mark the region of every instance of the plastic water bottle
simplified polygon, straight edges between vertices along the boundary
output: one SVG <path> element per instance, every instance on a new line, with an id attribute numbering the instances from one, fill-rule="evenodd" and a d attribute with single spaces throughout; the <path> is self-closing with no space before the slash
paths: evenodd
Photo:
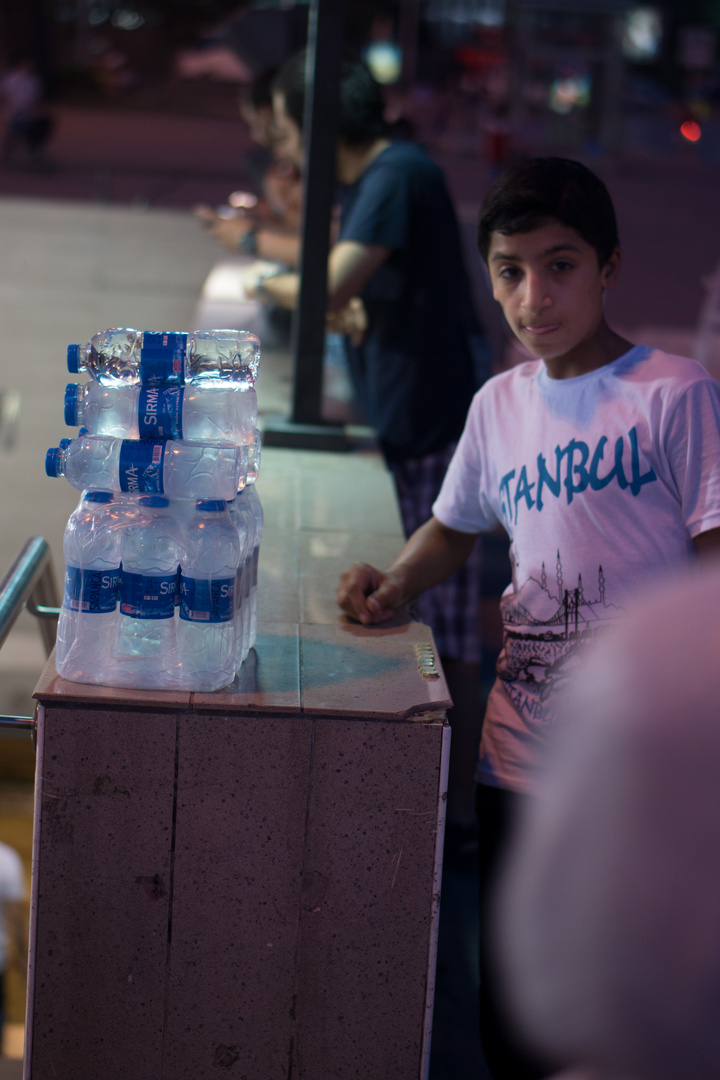
<path id="1" fill-rule="evenodd" d="M 247 549 L 243 568 L 242 583 L 242 596 L 241 600 L 243 612 L 242 630 L 243 638 L 240 647 L 242 662 L 246 659 L 251 646 L 250 639 L 252 624 L 252 616 L 251 612 L 253 580 L 256 522 L 248 497 L 248 488 L 246 485 L 239 493 L 235 502 L 236 514 L 242 518 L 243 524 L 247 532 Z"/>
<path id="2" fill-rule="evenodd" d="M 69 518 L 64 537 L 65 577 L 63 602 L 58 622 L 56 664 L 59 675 L 69 680 L 94 684 L 106 682 L 116 632 L 118 591 L 120 578 L 120 521 L 111 491 L 90 490 L 85 492 L 78 507 Z"/>
<path id="3" fill-rule="evenodd" d="M 260 547 L 264 528 L 264 516 L 260 499 L 254 484 L 249 483 L 243 493 L 248 501 L 248 505 L 254 519 L 253 549 L 252 558 L 249 607 L 250 607 L 250 628 L 248 648 L 253 648 L 257 635 L 258 587 L 258 571 Z"/>
<path id="4" fill-rule="evenodd" d="M 179 684 L 186 689 L 211 691 L 221 688 L 233 680 L 235 671 L 234 590 L 240 555 L 238 536 L 224 500 L 203 500 L 197 502 L 195 515 L 186 529 L 180 576 L 180 605 L 178 631 Z"/>
<path id="5" fill-rule="evenodd" d="M 226 499 L 234 497 L 240 485 L 247 456 L 245 448 L 171 440 L 152 440 L 134 441 L 87 435 L 47 451 L 45 468 L 48 476 L 64 476 L 77 489 L 99 488 L 133 494 L 164 494 L 171 498 L 206 499 Z"/>
<path id="6" fill-rule="evenodd" d="M 138 500 L 137 515 L 122 530 L 120 551 L 122 561 L 119 610 L 111 680 L 114 685 L 128 685 L 140 688 L 171 688 L 176 684 L 178 671 L 175 608 L 179 560 L 177 529 L 168 508 L 169 500 L 162 496 L 145 496 Z"/>
<path id="7" fill-rule="evenodd" d="M 70 383 L 66 386 L 64 414 L 66 424 L 71 426 L 84 425 L 91 434 L 128 439 L 172 439 L 249 445 L 253 443 L 257 420 L 257 397 L 254 389 L 243 390 L 237 386 L 225 383 L 213 388 L 189 386 L 185 387 L 107 386 L 91 381 L 86 384 Z"/>
<path id="8" fill-rule="evenodd" d="M 260 357 L 260 340 L 254 335 L 244 330 L 224 329 L 190 332 L 140 331 L 130 328 L 111 328 L 94 335 L 86 345 L 68 345 L 67 356 L 68 370 L 72 373 L 87 371 L 98 382 L 105 385 L 207 385 L 225 381 L 247 388 L 254 386 Z"/>
<path id="9" fill-rule="evenodd" d="M 250 578 L 249 567 L 252 554 L 252 545 L 254 521 L 248 507 L 239 497 L 227 503 L 231 520 L 237 533 L 240 547 L 238 569 L 236 577 L 234 598 L 235 606 L 235 650 L 234 665 L 236 672 L 240 668 L 247 654 L 246 640 L 249 636 L 250 622 L 248 597 Z"/>
<path id="10" fill-rule="evenodd" d="M 258 428 L 254 425 L 252 435 L 252 439 L 248 443 L 248 458 L 247 481 L 250 484 L 254 484 L 257 479 L 259 473 L 261 457 L 262 438 L 261 433 Z"/>

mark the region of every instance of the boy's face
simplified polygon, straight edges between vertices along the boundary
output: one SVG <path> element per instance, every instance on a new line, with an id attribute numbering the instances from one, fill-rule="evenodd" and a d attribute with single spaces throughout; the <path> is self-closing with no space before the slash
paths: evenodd
<path id="1" fill-rule="evenodd" d="M 605 291 L 614 287 L 619 272 L 620 252 L 616 250 L 603 268 L 599 267 L 596 251 L 573 229 L 553 220 L 531 231 L 508 236 L 493 231 L 488 256 L 488 264 L 495 299 L 499 302 L 514 334 L 534 356 L 544 359 L 560 358 L 570 355 L 581 358 L 584 347 L 591 347 L 594 337 L 604 325 L 603 298 Z"/>

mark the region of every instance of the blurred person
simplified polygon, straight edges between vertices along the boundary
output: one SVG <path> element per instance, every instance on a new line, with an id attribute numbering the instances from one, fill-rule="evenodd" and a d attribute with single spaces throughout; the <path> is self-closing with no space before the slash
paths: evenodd
<path id="1" fill-rule="evenodd" d="M 5 977 L 11 958 L 18 969 L 24 975 L 27 965 L 27 946 L 24 903 L 26 894 L 23 867 L 19 854 L 7 844 L 0 842 L 0 1040 L 5 1019 Z M 0 1041 L 0 1054 L 3 1048 Z"/>
<path id="2" fill-rule="evenodd" d="M 203 205 L 195 207 L 195 213 L 201 223 L 228 250 L 293 268 L 299 264 L 302 199 L 302 185 L 298 165 L 276 152 L 276 136 L 273 120 L 271 87 L 273 76 L 271 72 L 258 79 L 240 100 L 240 111 L 254 145 L 262 152 L 255 157 L 248 155 L 248 162 L 253 168 L 262 196 L 255 207 L 233 211 L 229 206 L 218 211 Z"/>
<path id="3" fill-rule="evenodd" d="M 720 1076 L 720 721 L 720 562 L 702 572 L 667 581 L 636 603 L 627 620 L 610 633 L 578 673 L 533 798 L 523 813 L 496 901 L 499 946 L 505 963 L 507 995 L 529 1037 L 549 1055 L 576 1067 L 589 1080 L 711 1080 Z"/>
<path id="4" fill-rule="evenodd" d="M 46 146 L 52 134 L 53 122 L 43 103 L 43 88 L 34 63 L 28 58 L 23 58 L 7 70 L 0 80 L 0 94 L 5 100 L 5 129 L 2 146 L 2 161 L 7 165 L 19 163 L 38 164 L 42 162 Z"/>
<path id="5" fill-rule="evenodd" d="M 252 278 L 298 267 L 301 253 L 301 218 L 303 190 L 299 166 L 276 152 L 277 140 L 273 117 L 271 87 L 274 75 L 269 72 L 255 82 L 248 93 L 241 97 L 240 111 L 253 141 L 262 153 L 254 163 L 258 168 L 258 181 L 264 195 L 254 208 L 233 210 L 230 206 L 214 211 L 206 206 L 197 206 L 194 211 L 201 223 L 227 250 L 248 257 L 247 273 Z M 346 360 L 338 335 L 349 334 L 358 339 L 365 330 L 366 321 L 360 300 L 354 298 L 341 312 L 335 313 L 328 320 L 325 348 L 323 383 L 324 411 L 340 411 L 342 419 L 355 419 Z M 290 333 L 289 311 L 276 305 L 260 306 L 258 329 L 261 337 L 273 341 L 278 336 L 286 343 Z M 337 213 L 331 223 L 331 238 L 337 235 Z"/>
<path id="6" fill-rule="evenodd" d="M 478 533 L 502 525 L 509 534 L 512 578 L 500 601 L 505 637 L 484 719 L 477 770 L 477 803 L 480 832 L 481 1035 L 486 1058 L 495 1080 L 546 1077 L 551 1067 L 523 1045 L 498 997 L 498 971 L 487 907 L 514 813 L 534 791 L 536 766 L 556 719 L 558 693 L 601 633 L 621 617 L 637 588 L 720 548 L 720 387 L 697 362 L 628 342 L 608 326 L 604 310 L 605 294 L 618 284 L 621 256 L 613 204 L 603 183 L 579 162 L 543 157 L 512 166 L 492 186 L 483 200 L 478 247 L 489 268 L 494 293 L 515 335 L 535 358 L 490 379 L 474 398 L 462 436 L 430 518 L 413 536 L 388 571 L 358 564 L 342 575 L 337 597 L 342 609 L 368 626 L 391 619 L 396 608 L 460 567 L 474 548 Z"/>
<path id="7" fill-rule="evenodd" d="M 328 266 L 328 310 L 331 317 L 356 297 L 362 302 L 368 324 L 362 341 L 347 341 L 348 362 L 356 396 L 367 421 L 373 426 L 396 487 L 405 532 L 408 536 L 427 518 L 464 423 L 469 405 L 489 358 L 484 337 L 477 320 L 463 258 L 458 223 L 442 172 L 418 145 L 389 140 L 381 89 L 362 62 L 345 58 L 341 63 L 336 178 L 343 187 L 338 240 L 331 247 Z M 459 845 L 472 840 L 474 821 L 471 748 L 476 744 L 480 707 L 479 665 L 481 657 L 479 598 L 480 548 L 457 575 L 421 599 L 418 614 L 432 628 L 455 704 L 450 716 L 454 731 L 447 819 Z M 277 151 L 303 168 L 302 130 L 305 99 L 305 56 L 300 54 L 283 67 L 274 84 L 274 123 L 278 134 Z M 260 276 L 254 287 L 258 296 L 291 309 L 298 303 L 299 275 Z"/>

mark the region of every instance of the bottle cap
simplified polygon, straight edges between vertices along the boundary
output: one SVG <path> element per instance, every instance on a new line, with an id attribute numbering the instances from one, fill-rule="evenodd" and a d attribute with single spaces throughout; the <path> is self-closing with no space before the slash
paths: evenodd
<path id="1" fill-rule="evenodd" d="M 58 457 L 60 450 L 59 446 L 54 448 L 51 448 L 46 452 L 45 467 L 46 474 L 51 477 L 58 477 Z"/>
<path id="2" fill-rule="evenodd" d="M 84 501 L 101 504 L 110 502 L 114 500 L 114 496 L 113 492 L 100 490 L 89 490 L 84 493 Z"/>
<path id="3" fill-rule="evenodd" d="M 138 500 L 140 505 L 152 508 L 163 508 L 169 506 L 169 498 L 157 495 L 149 495 L 147 496 L 143 496 Z"/>
<path id="4" fill-rule="evenodd" d="M 67 437 L 59 440 L 59 449 L 64 450 L 70 445 L 73 440 Z"/>
<path id="5" fill-rule="evenodd" d="M 87 427 L 83 426 L 78 429 L 78 434 L 77 432 L 78 437 L 82 437 L 89 434 L 89 430 Z"/>
<path id="6" fill-rule="evenodd" d="M 76 426 L 78 422 L 77 416 L 79 392 L 81 388 L 79 383 L 70 383 L 66 386 L 64 398 L 64 415 L 65 423 L 69 426 Z"/>
<path id="7" fill-rule="evenodd" d="M 74 374 L 78 373 L 79 369 L 79 356 L 80 344 L 70 344 L 67 348 L 67 363 L 68 371 Z"/>
<path id="8" fill-rule="evenodd" d="M 196 504 L 196 510 L 203 512 L 219 512 L 226 509 L 226 502 L 223 500 L 198 500 Z"/>

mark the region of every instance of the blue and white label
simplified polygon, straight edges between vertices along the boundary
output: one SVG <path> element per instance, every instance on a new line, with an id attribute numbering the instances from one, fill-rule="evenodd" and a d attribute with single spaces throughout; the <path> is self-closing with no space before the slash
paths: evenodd
<path id="1" fill-rule="evenodd" d="M 225 578 L 212 580 L 191 578 L 181 575 L 180 596 L 180 618 L 184 620 L 209 623 L 219 623 L 233 621 L 235 578 Z"/>
<path id="2" fill-rule="evenodd" d="M 88 570 L 66 565 L 63 604 L 68 610 L 90 614 L 107 614 L 113 612 L 117 605 L 120 580 L 120 568 L 109 570 Z"/>
<path id="3" fill-rule="evenodd" d="M 123 571 L 121 579 L 120 608 L 121 614 L 134 618 L 148 620 L 159 620 L 173 618 L 174 614 L 177 582 L 177 573 L 166 575 L 146 575 Z"/>
<path id="4" fill-rule="evenodd" d="M 163 386 L 184 384 L 184 369 L 187 340 L 187 334 L 177 333 L 144 331 L 140 360 L 140 378 L 143 386 Z"/>
<path id="5" fill-rule="evenodd" d="M 163 469 L 165 445 L 161 440 L 146 440 L 140 441 L 122 440 L 119 458 L 119 481 L 121 491 L 133 494 L 162 494 L 164 490 L 163 485 Z"/>
<path id="6" fill-rule="evenodd" d="M 138 405 L 138 427 L 140 439 L 182 439 L 182 414 L 184 387 L 144 387 L 140 389 Z"/>

